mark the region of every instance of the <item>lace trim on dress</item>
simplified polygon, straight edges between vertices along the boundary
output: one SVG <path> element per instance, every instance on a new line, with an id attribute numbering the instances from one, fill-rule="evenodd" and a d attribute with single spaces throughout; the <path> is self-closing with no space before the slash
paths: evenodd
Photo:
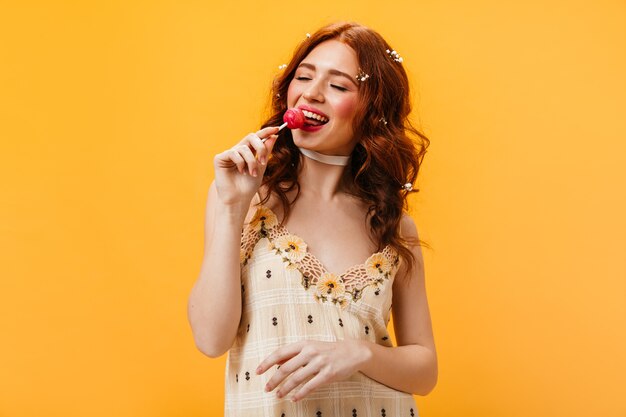
<path id="1" fill-rule="evenodd" d="M 302 275 L 302 285 L 307 291 L 311 289 L 316 302 L 330 302 L 344 309 L 351 301 L 356 303 L 361 297 L 364 289 L 369 286 L 373 286 L 377 292 L 383 283 L 391 278 L 397 271 L 399 264 L 399 255 L 389 244 L 382 250 L 371 255 L 364 263 L 352 266 L 339 275 L 327 271 L 323 265 L 317 258 L 307 251 L 307 245 L 299 236 L 290 233 L 285 227 L 279 225 L 276 215 L 267 206 L 260 206 L 250 222 L 242 232 L 240 259 L 241 265 L 246 265 L 258 241 L 264 237 L 268 239 L 268 248 L 281 257 L 286 269 L 298 269 Z"/>

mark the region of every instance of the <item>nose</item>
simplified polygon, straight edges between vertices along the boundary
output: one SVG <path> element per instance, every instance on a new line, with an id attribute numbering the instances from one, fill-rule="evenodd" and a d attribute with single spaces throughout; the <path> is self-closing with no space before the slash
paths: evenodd
<path id="1" fill-rule="evenodd" d="M 319 83 L 321 81 L 316 81 L 312 80 L 309 84 L 304 92 L 303 91 L 303 96 L 306 100 L 311 101 L 324 102 L 324 96 L 321 90 Z"/>

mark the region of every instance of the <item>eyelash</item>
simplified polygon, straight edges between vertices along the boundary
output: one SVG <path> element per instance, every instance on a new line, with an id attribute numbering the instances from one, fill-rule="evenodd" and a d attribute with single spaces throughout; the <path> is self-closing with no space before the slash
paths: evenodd
<path id="1" fill-rule="evenodd" d="M 333 87 L 343 92 L 344 91 L 348 91 L 348 89 L 343 87 L 331 84 L 331 87 Z M 295 77 L 295 79 L 300 81 L 303 80 L 311 80 L 311 78 L 301 76 L 299 77 Z"/>

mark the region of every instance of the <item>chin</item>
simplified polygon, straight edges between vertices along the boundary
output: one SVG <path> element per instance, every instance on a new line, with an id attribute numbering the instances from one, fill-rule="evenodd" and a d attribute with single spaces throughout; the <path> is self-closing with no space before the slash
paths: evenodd
<path id="1" fill-rule="evenodd" d="M 306 132 L 302 132 L 298 130 L 297 132 L 292 132 L 293 141 L 296 146 L 303 147 L 307 148 L 316 144 L 324 141 L 324 138 L 320 138 L 320 137 L 316 135 L 312 135 Z"/>

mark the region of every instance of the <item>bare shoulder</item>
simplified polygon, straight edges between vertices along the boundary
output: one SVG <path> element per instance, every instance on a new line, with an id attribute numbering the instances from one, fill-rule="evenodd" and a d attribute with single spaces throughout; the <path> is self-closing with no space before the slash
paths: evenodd
<path id="1" fill-rule="evenodd" d="M 397 282 L 405 282 L 405 280 L 418 279 L 423 278 L 423 256 L 421 248 L 419 244 L 419 235 L 416 223 L 412 217 L 406 212 L 404 212 L 400 222 L 400 233 L 401 237 L 409 241 L 404 245 L 410 250 L 413 255 L 413 269 L 410 277 L 406 261 L 401 262 L 398 272 L 399 279 L 394 282 L 394 288 Z"/>
<path id="2" fill-rule="evenodd" d="M 418 231 L 416 224 L 414 220 L 407 212 L 403 212 L 400 223 L 400 233 L 402 237 L 412 239 L 419 239 Z"/>

